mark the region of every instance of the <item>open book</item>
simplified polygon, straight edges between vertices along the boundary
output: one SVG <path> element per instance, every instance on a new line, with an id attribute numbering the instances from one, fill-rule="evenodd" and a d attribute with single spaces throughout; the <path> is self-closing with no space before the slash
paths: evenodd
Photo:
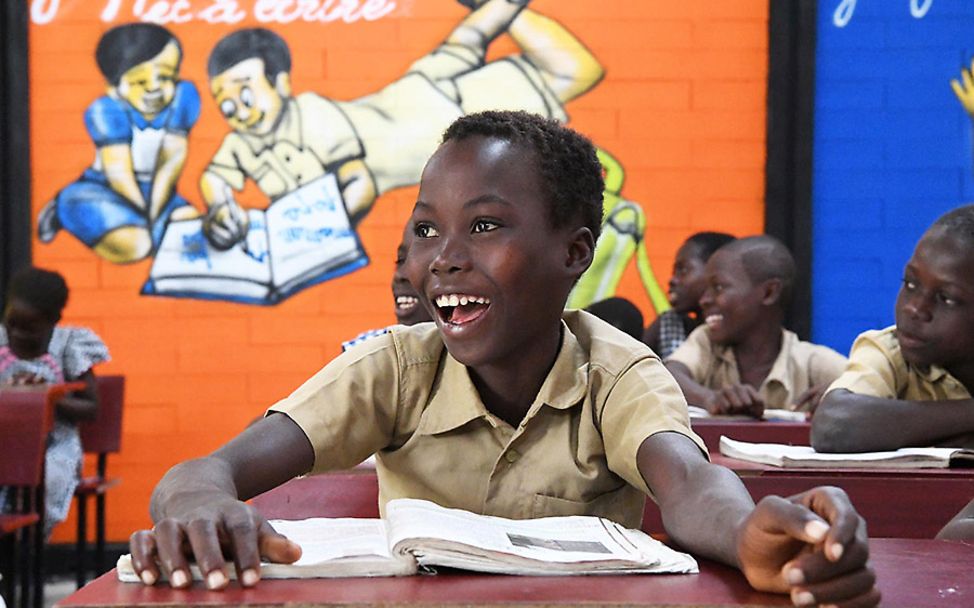
<path id="1" fill-rule="evenodd" d="M 587 516 L 552 517 L 527 520 L 514 520 L 445 508 L 428 501 L 396 498 L 386 505 L 386 519 L 319 518 L 295 521 L 274 520 L 270 523 L 280 532 L 302 546 L 302 558 L 294 564 L 261 564 L 262 578 L 315 578 L 365 576 L 402 576 L 414 574 L 421 568 L 430 572 L 439 566 L 482 572 L 521 575 L 551 575 L 698 572 L 697 563 L 691 556 L 671 549 L 640 531 L 628 529 L 602 518 Z M 138 583 L 129 555 L 122 555 L 117 566 L 119 580 Z"/>
<path id="2" fill-rule="evenodd" d="M 172 221 L 168 223 L 142 294 L 225 300 L 256 304 L 274 304 L 305 288 L 365 266 L 369 262 L 356 232 L 352 228 L 334 175 L 327 174 L 273 201 L 266 210 L 248 210 L 249 228 L 244 240 L 224 251 L 213 248 L 203 233 L 201 218 Z"/>
<path id="3" fill-rule="evenodd" d="M 784 422 L 805 422 L 808 418 L 808 412 L 769 408 L 764 410 L 762 420 Z M 691 419 L 712 418 L 716 420 L 732 420 L 753 421 L 758 420 L 752 416 L 742 415 L 713 415 L 704 408 L 692 405 L 688 405 L 688 412 Z"/>
<path id="4" fill-rule="evenodd" d="M 817 452 L 811 447 L 764 443 L 752 443 L 734 440 L 722 435 L 720 439 L 719 451 L 722 455 L 732 458 L 776 466 L 795 468 L 926 468 L 969 467 L 974 466 L 974 450 L 967 450 L 956 448 L 903 448 L 893 451 L 853 453 L 825 453 Z"/>

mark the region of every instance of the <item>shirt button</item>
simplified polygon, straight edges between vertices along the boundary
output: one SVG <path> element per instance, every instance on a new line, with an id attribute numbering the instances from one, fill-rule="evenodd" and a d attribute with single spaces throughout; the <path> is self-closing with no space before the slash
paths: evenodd
<path id="1" fill-rule="evenodd" d="M 519 458 L 519 454 L 515 451 L 511 450 L 511 451 L 506 452 L 505 456 L 506 460 L 510 463 L 514 463 Z"/>

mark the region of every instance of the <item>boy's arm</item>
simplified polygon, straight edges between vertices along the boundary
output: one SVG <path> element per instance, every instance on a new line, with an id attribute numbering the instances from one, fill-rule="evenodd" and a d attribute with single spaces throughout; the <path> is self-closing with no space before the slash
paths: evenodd
<path id="1" fill-rule="evenodd" d="M 212 171 L 204 170 L 200 180 L 200 190 L 204 201 L 207 206 L 207 213 L 203 221 L 203 230 L 210 242 L 218 249 L 228 249 L 245 237 L 248 226 L 247 215 L 235 200 L 231 185 L 223 177 Z"/>
<path id="2" fill-rule="evenodd" d="M 843 389 L 834 389 L 827 393 L 817 408 L 811 424 L 811 444 L 819 452 L 858 452 L 891 450 L 911 446 L 925 446 L 957 439 L 956 447 L 974 447 L 970 436 L 963 438 L 965 434 L 974 433 L 974 399 L 939 401 L 914 401 L 884 398 L 853 392 Z"/>
<path id="3" fill-rule="evenodd" d="M 84 389 L 67 394 L 57 402 L 57 413 L 72 421 L 80 421 L 93 420 L 97 415 L 99 404 L 97 387 L 94 373 L 90 369 L 76 379 L 85 383 Z"/>
<path id="4" fill-rule="evenodd" d="M 159 154 L 157 166 L 153 181 L 150 195 L 149 214 L 150 223 L 157 218 L 174 191 L 178 180 L 185 164 L 188 152 L 188 143 L 186 135 L 173 133 L 166 133 L 163 138 Z"/>
<path id="5" fill-rule="evenodd" d="M 637 466 L 659 505 L 666 532 L 679 544 L 693 552 L 740 568 L 752 586 L 760 590 L 791 594 L 797 605 L 847 603 L 858 606 L 874 606 L 880 601 L 879 591 L 874 588 L 875 574 L 867 567 L 868 549 L 864 523 L 838 488 L 817 488 L 791 498 L 767 497 L 755 507 L 742 483 L 731 471 L 709 463 L 689 439 L 677 433 L 664 432 L 652 435 L 643 441 L 637 453 Z"/>
<path id="6" fill-rule="evenodd" d="M 937 534 L 936 538 L 950 540 L 974 540 L 974 500 L 973 500 L 963 509 Z"/>
<path id="7" fill-rule="evenodd" d="M 677 361 L 669 360 L 665 363 L 667 369 L 676 380 L 684 394 L 688 403 L 702 407 L 712 414 L 718 415 L 725 414 L 744 414 L 759 418 L 763 417 L 764 403 L 758 391 L 749 385 L 734 385 L 718 390 L 712 390 L 695 381 L 692 373 L 686 365 Z"/>
<path id="8" fill-rule="evenodd" d="M 113 190 L 130 201 L 139 209 L 146 210 L 146 203 L 135 176 L 131 152 L 131 145 L 127 143 L 115 143 L 97 147 L 97 153 L 100 158 L 104 174 L 109 185 Z"/>
<path id="9" fill-rule="evenodd" d="M 255 509 L 243 501 L 310 470 L 314 462 L 314 452 L 306 434 L 287 415 L 275 414 L 260 420 L 246 429 L 238 436 L 209 456 L 176 465 L 166 473 L 153 492 L 150 509 L 155 526 L 150 530 L 137 531 L 129 540 L 135 573 L 148 585 L 160 579 L 160 565 L 174 587 L 187 587 L 191 582 L 188 564 L 192 560 L 198 564 L 209 589 L 226 587 L 225 559 L 235 563 L 239 579 L 244 586 L 253 586 L 259 579 L 259 563 L 262 556 L 271 561 L 291 563 L 300 557 L 300 547 L 276 533 Z"/>
<path id="10" fill-rule="evenodd" d="M 357 224 L 370 210 L 377 196 L 375 181 L 363 159 L 355 159 L 342 163 L 337 172 L 337 179 L 348 214 L 353 225 Z"/>

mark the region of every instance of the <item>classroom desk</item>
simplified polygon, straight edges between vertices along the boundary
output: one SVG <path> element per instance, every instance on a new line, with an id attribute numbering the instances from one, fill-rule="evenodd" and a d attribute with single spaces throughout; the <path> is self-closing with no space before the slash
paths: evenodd
<path id="1" fill-rule="evenodd" d="M 691 429 L 701 437 L 709 450 L 716 453 L 719 449 L 719 440 L 721 435 L 725 435 L 732 439 L 757 443 L 780 443 L 794 445 L 810 445 L 810 422 L 795 422 L 707 418 L 691 418 Z"/>
<path id="2" fill-rule="evenodd" d="M 178 591 L 159 585 L 152 587 L 117 582 L 114 569 L 55 605 L 64 608 L 88 608 L 136 606 L 371 606 L 414 608 L 435 606 L 529 606 L 538 607 L 597 605 L 645 607 L 660 606 L 791 606 L 788 596 L 754 592 L 736 570 L 702 559 L 700 575 L 643 575 L 591 577 L 522 577 L 468 574 L 453 571 L 435 576 L 363 579 L 268 580 L 251 589 L 243 590 L 235 584 L 223 592 L 209 592 L 198 582 L 191 589 Z M 974 545 L 949 541 L 880 539 L 871 542 L 871 563 L 876 570 L 885 608 L 957 607 L 974 605 Z"/>

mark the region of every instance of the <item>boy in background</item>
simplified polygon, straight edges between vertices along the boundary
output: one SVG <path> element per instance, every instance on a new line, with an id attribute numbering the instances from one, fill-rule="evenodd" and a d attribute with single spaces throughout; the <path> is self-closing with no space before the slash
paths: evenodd
<path id="1" fill-rule="evenodd" d="M 790 301 L 795 272 L 793 257 L 781 242 L 771 236 L 754 236 L 733 241 L 717 250 L 706 264 L 707 285 L 700 302 L 705 325 L 694 330 L 680 348 L 666 360 L 667 367 L 679 383 L 689 403 L 705 408 L 712 414 L 744 414 L 761 418 L 765 408 L 813 411 L 823 391 L 844 369 L 846 358 L 826 347 L 802 341 L 782 325 L 786 309 Z"/>
<path id="2" fill-rule="evenodd" d="M 903 280 L 895 306 L 895 326 L 867 331 L 859 335 L 851 348 L 849 364 L 843 374 L 830 386 L 812 422 L 811 441 L 816 450 L 830 452 L 888 451 L 903 447 L 935 445 L 974 448 L 974 250 L 974 205 L 966 205 L 944 214 L 923 234 L 904 270 Z"/>
<path id="3" fill-rule="evenodd" d="M 455 120 L 424 170 L 411 221 L 415 231 L 404 269 L 436 323 L 399 327 L 346 351 L 234 440 L 210 456 L 177 465 L 158 483 L 151 503 L 155 528 L 134 533 L 130 541 L 134 569 L 146 585 L 159 581 L 161 567 L 175 588 L 190 585 L 189 560 L 194 558 L 211 590 L 228 585 L 224 559 L 233 560 L 243 586 L 258 583 L 260 558 L 293 563 L 301 548 L 276 532 L 246 500 L 297 475 L 353 466 L 375 451 L 381 510 L 390 498 L 413 497 L 479 513 L 519 518 L 574 514 L 599 515 L 633 528 L 640 525 L 646 494 L 657 500 L 668 535 L 689 550 L 740 568 L 756 589 L 792 594 L 795 604 L 876 605 L 880 597 L 869 567 L 865 526 L 840 489 L 820 487 L 790 498 L 767 497 L 756 508 L 736 474 L 708 462 L 702 442 L 690 431 L 685 399 L 652 351 L 584 312 L 563 310 L 571 287 L 591 263 L 602 215 L 602 171 L 591 142 L 554 121 L 521 112 L 484 112 Z"/>
<path id="4" fill-rule="evenodd" d="M 174 191 L 188 154 L 187 134 L 199 118 L 200 102 L 197 90 L 191 82 L 179 80 L 182 51 L 179 41 L 165 28 L 148 22 L 119 25 L 103 34 L 96 48 L 95 58 L 108 86 L 107 95 L 94 100 L 85 113 L 85 125 L 96 147 L 95 161 L 77 181 L 64 188 L 43 208 L 38 217 L 38 237 L 44 243 L 50 242 L 62 227 L 103 258 L 114 263 L 132 263 L 149 256 L 159 244 L 167 222 L 171 219 L 195 217 L 199 213 Z"/>

